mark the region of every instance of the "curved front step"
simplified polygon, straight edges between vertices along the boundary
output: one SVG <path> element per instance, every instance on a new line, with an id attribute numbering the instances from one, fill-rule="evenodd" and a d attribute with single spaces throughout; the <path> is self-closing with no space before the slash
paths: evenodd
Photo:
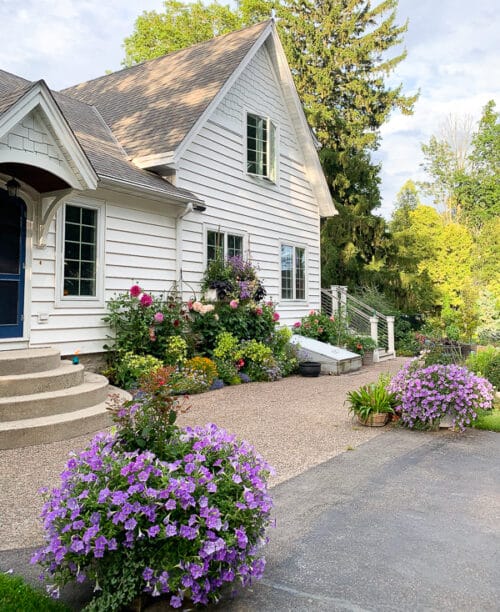
<path id="1" fill-rule="evenodd" d="M 111 425 L 110 403 L 106 401 L 90 407 L 70 412 L 48 416 L 0 423 L 0 450 L 31 446 L 69 439 L 103 430 Z M 112 394 L 119 394 L 123 401 L 130 399 L 130 394 L 112 387 Z"/>
<path id="2" fill-rule="evenodd" d="M 71 361 L 58 361 L 58 368 L 40 372 L 12 375 L 0 376 L 0 397 L 9 397 L 42 393 L 64 389 L 82 384 L 84 381 L 84 366 L 81 364 L 74 365 Z"/>
<path id="3" fill-rule="evenodd" d="M 57 369 L 60 363 L 60 352 L 51 348 L 35 348 L 33 349 L 12 350 L 6 351 L 0 351 L 0 376 L 17 375 L 53 370 Z"/>
<path id="4" fill-rule="evenodd" d="M 58 390 L 19 396 L 13 396 L 0 398 L 0 422 L 14 421 L 75 411 L 104 402 L 107 398 L 109 387 L 108 381 L 105 377 L 92 373 L 84 372 L 84 383 L 77 386 Z"/>

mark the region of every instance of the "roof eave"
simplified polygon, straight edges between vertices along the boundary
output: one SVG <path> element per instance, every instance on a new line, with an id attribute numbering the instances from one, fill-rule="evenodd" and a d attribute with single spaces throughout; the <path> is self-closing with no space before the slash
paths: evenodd
<path id="1" fill-rule="evenodd" d="M 147 197 L 154 200 L 167 201 L 172 204 L 180 206 L 185 206 L 190 203 L 195 204 L 205 205 L 205 202 L 193 194 L 187 193 L 168 193 L 163 190 L 114 177 L 104 175 L 100 175 L 99 179 L 99 187 L 108 188 L 122 193 L 135 194 Z"/>

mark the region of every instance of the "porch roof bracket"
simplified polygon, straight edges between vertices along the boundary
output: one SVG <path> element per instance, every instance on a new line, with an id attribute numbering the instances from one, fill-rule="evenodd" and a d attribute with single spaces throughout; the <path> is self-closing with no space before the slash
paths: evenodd
<path id="1" fill-rule="evenodd" d="M 42 193 L 40 199 L 40 206 L 35 209 L 34 239 L 36 247 L 44 248 L 46 245 L 47 234 L 51 223 L 57 212 L 71 195 L 75 193 L 75 189 L 65 189 L 54 192 Z"/>

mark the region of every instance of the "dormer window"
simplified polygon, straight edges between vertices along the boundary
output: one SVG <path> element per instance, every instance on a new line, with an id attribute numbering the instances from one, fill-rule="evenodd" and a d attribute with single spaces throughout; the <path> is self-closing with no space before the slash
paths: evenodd
<path id="1" fill-rule="evenodd" d="M 253 114 L 247 113 L 247 170 L 248 174 L 267 179 L 273 182 L 276 182 L 276 128 L 270 119 Z"/>

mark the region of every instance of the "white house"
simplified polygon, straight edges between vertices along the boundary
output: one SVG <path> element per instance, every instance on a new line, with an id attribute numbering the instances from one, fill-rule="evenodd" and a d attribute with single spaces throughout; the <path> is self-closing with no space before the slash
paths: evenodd
<path id="1" fill-rule="evenodd" d="M 43 80 L 32 82 L 0 70 L 0 351 L 50 345 L 64 354 L 101 352 L 108 331 L 102 319 L 106 311 L 106 300 L 137 282 L 147 291 L 181 290 L 186 298 L 198 291 L 200 279 L 216 243 L 223 242 L 226 255 L 239 254 L 253 258 L 285 324 L 320 306 L 319 218 L 336 214 L 305 117 L 272 20 L 64 90 L 52 92 Z"/>

